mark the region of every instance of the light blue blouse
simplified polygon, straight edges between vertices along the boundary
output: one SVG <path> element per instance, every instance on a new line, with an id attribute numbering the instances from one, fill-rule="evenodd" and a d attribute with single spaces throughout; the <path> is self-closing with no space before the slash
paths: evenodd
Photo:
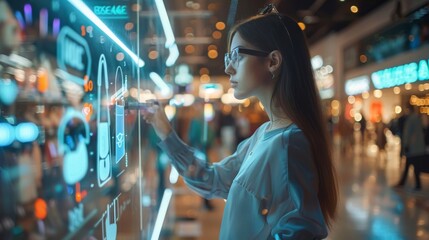
<path id="1" fill-rule="evenodd" d="M 170 157 L 174 166 L 184 178 L 189 187 L 206 198 L 223 198 L 227 200 L 222 221 L 219 239 L 322 239 L 327 237 L 327 229 L 317 196 L 318 188 L 318 177 L 313 160 L 309 142 L 302 131 L 294 123 L 288 127 L 274 130 L 267 132 L 268 123 L 263 123 L 251 137 L 243 141 L 238 147 L 235 153 L 219 162 L 210 165 L 194 156 L 194 150 L 181 141 L 173 131 L 159 145 Z"/>

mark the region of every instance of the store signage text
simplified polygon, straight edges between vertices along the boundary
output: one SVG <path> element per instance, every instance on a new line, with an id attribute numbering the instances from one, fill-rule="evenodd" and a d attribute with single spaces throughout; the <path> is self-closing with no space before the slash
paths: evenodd
<path id="1" fill-rule="evenodd" d="M 388 88 L 418 81 L 422 81 L 429 80 L 429 69 L 428 64 L 429 64 L 428 60 L 420 60 L 418 63 L 414 62 L 378 71 L 371 74 L 371 79 L 375 87 L 375 88 L 379 89 Z"/>
<path id="2" fill-rule="evenodd" d="M 370 89 L 369 81 L 369 77 L 365 75 L 366 76 L 362 76 L 347 80 L 345 86 L 345 91 L 347 95 L 355 95 L 360 94 L 364 92 L 368 92 Z"/>
<path id="3" fill-rule="evenodd" d="M 127 16 L 127 6 L 125 5 L 104 5 L 102 6 L 94 6 L 94 13 L 100 17 L 105 18 L 126 18 Z"/>

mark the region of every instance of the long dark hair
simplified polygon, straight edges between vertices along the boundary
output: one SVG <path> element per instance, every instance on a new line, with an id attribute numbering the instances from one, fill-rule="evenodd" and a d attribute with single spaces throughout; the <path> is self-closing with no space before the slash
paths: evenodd
<path id="1" fill-rule="evenodd" d="M 283 59 L 280 74 L 273 91 L 270 106 L 279 106 L 287 115 L 304 133 L 310 142 L 313 155 L 313 160 L 318 172 L 319 187 L 318 190 L 318 198 L 327 226 L 331 227 L 332 222 L 335 218 L 338 199 L 338 188 L 335 170 L 332 159 L 331 147 L 329 142 L 325 119 L 322 110 L 320 97 L 315 82 L 312 69 L 309 52 L 304 34 L 296 22 L 287 16 L 276 13 L 256 16 L 239 23 L 231 29 L 228 42 L 230 44 L 235 33 L 239 33 L 242 38 L 246 41 L 263 51 L 270 52 L 276 50 L 280 51 Z"/>

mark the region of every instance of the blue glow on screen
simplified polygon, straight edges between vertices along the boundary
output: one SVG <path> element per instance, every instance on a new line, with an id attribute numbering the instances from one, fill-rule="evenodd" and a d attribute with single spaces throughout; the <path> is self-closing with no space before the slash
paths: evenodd
<path id="1" fill-rule="evenodd" d="M 37 138 L 39 134 L 39 130 L 37 126 L 33 123 L 22 123 L 18 125 L 17 125 L 15 129 L 15 135 L 17 140 L 23 143 L 27 142 L 31 142 L 37 139 Z"/>
<path id="2" fill-rule="evenodd" d="M 7 123 L 0 123 L 0 145 L 1 147 L 10 145 L 10 144 L 14 141 L 15 137 L 14 127 Z"/>

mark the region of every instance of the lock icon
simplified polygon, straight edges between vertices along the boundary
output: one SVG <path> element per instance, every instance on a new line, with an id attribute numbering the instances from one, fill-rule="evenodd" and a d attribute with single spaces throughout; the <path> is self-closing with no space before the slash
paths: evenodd
<path id="1" fill-rule="evenodd" d="M 109 181 L 112 175 L 111 151 L 110 146 L 110 112 L 109 107 L 104 107 L 107 114 L 107 122 L 102 122 L 101 119 L 102 103 L 101 94 L 102 82 L 102 78 L 104 78 L 105 97 L 109 103 L 110 101 L 108 91 L 109 86 L 108 79 L 107 64 L 106 59 L 104 54 L 101 54 L 99 60 L 97 78 L 98 94 L 97 125 L 97 172 L 98 184 L 100 188 Z"/>
<path id="2" fill-rule="evenodd" d="M 115 104 L 115 113 L 116 117 L 115 122 L 115 130 L 116 128 L 115 137 L 115 155 L 116 163 L 119 163 L 125 155 L 125 129 L 124 102 L 120 103 L 116 99 Z M 122 69 L 119 65 L 116 70 L 115 79 L 115 92 L 116 90 L 116 83 L 118 79 L 118 73 L 120 74 L 121 82 L 121 87 L 117 93 L 119 98 L 123 98 L 123 96 L 127 88 L 126 83 Z"/>
<path id="3" fill-rule="evenodd" d="M 87 172 L 88 168 L 88 156 L 87 145 L 90 141 L 89 126 L 85 119 L 84 115 L 73 108 L 68 108 L 59 125 L 57 134 L 58 138 L 58 151 L 60 155 L 63 155 L 63 175 L 64 179 L 67 184 L 72 185 L 78 182 L 83 179 Z M 74 119 L 79 119 L 84 126 L 85 130 L 85 137 L 78 133 L 78 137 L 73 140 L 72 142 L 73 147 L 69 145 L 72 143 L 65 143 L 65 134 L 66 128 L 69 122 Z"/>

